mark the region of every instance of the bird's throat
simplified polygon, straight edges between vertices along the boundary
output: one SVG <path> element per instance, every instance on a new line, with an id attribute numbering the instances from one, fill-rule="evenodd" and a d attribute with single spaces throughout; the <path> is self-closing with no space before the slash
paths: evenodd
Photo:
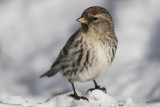
<path id="1" fill-rule="evenodd" d="M 88 32 L 88 25 L 86 24 L 82 24 L 82 31 L 84 32 Z"/>

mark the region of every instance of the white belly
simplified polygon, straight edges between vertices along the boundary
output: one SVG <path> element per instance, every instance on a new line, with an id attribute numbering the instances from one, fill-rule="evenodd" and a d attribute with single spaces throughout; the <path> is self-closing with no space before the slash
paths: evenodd
<path id="1" fill-rule="evenodd" d="M 77 81 L 84 82 L 86 81 L 93 80 L 97 78 L 105 72 L 110 65 L 111 64 L 110 61 L 109 52 L 106 52 L 110 50 L 105 48 L 107 50 L 103 51 L 105 50 L 100 47 L 96 47 L 95 49 L 96 49 L 95 53 L 95 57 L 96 57 L 93 62 L 93 64 L 90 68 L 89 66 L 88 69 L 83 69 L 83 71 L 79 73 L 80 74 L 76 76 L 79 76 L 74 79 Z"/>

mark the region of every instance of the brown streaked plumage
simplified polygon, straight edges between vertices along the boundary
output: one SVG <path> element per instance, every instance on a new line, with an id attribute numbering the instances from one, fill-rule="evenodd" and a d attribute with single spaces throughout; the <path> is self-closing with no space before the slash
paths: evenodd
<path id="1" fill-rule="evenodd" d="M 81 17 L 77 20 L 81 23 L 82 23 L 81 28 L 76 31 L 69 39 L 63 48 L 60 52 L 58 57 L 52 65 L 50 70 L 41 76 L 39 77 L 43 77 L 45 76 L 50 77 L 54 75 L 58 72 L 60 71 L 65 77 L 67 77 L 73 88 L 74 94 L 70 95 L 76 99 L 86 99 L 88 98 L 78 96 L 75 90 L 74 83 L 74 82 L 78 81 L 79 82 L 83 82 L 93 80 L 95 86 L 94 90 L 95 89 L 101 89 L 105 91 L 105 88 L 100 88 L 97 84 L 95 80 L 97 78 L 107 70 L 107 69 L 111 64 L 114 58 L 118 43 L 117 38 L 114 31 L 114 27 L 111 15 L 109 13 L 105 8 L 97 6 L 93 6 L 86 9 L 83 13 Z"/>

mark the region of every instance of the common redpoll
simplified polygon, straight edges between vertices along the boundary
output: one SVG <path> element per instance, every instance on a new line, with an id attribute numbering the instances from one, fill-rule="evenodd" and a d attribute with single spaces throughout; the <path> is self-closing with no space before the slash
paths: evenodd
<path id="1" fill-rule="evenodd" d="M 68 78 L 69 81 L 72 85 L 74 93 L 74 94 L 69 95 L 77 99 L 86 99 L 87 101 L 87 98 L 82 96 L 78 96 L 75 90 L 74 83 L 75 82 L 83 82 L 93 80 L 95 87 L 94 89 L 99 89 L 105 90 L 105 88 L 101 88 L 96 82 L 95 79 L 99 77 L 100 75 L 104 73 L 111 64 L 114 58 L 117 47 L 118 42 L 114 30 L 114 26 L 111 15 L 109 13 L 105 8 L 97 6 L 87 8 L 83 13 L 82 16 L 78 19 L 76 20 L 81 23 L 81 27 L 71 36 L 63 48 L 60 52 L 58 57 L 53 64 L 48 72 L 39 77 L 43 77 L 45 76 L 49 77 L 53 76 L 58 72 L 60 71 L 64 76 Z"/>

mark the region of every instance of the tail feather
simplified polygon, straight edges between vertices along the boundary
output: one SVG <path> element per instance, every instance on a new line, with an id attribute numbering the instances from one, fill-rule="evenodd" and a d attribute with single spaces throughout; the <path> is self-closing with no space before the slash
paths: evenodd
<path id="1" fill-rule="evenodd" d="M 39 77 L 41 78 L 45 76 L 50 77 L 55 75 L 58 71 L 59 70 L 51 69 Z"/>

